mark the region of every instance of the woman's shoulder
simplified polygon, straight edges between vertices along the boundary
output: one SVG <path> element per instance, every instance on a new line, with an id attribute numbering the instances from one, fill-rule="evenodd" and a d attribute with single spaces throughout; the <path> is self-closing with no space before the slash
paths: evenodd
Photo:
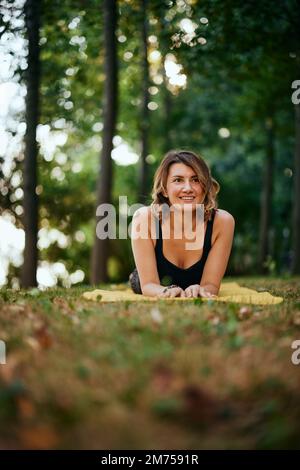
<path id="1" fill-rule="evenodd" d="M 142 226 L 147 230 L 149 234 L 152 232 L 151 227 L 155 226 L 155 219 L 156 217 L 152 209 L 152 206 L 142 206 L 135 211 L 133 215 L 133 224 Z"/>
<path id="2" fill-rule="evenodd" d="M 132 222 L 133 226 L 139 231 L 137 232 L 143 233 L 142 239 L 146 238 L 152 241 L 154 248 L 157 236 L 156 223 L 156 217 L 153 211 L 152 206 L 142 206 L 134 212 Z M 139 239 L 139 237 L 136 238 Z"/>
<path id="3" fill-rule="evenodd" d="M 215 222 L 216 229 L 222 230 L 227 229 L 233 229 L 235 225 L 235 220 L 233 216 L 228 211 L 221 209 L 217 209 L 215 212 Z"/>

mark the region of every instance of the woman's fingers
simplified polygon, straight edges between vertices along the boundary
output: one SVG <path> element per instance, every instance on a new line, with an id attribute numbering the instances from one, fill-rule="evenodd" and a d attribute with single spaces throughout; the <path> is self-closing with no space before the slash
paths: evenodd
<path id="1" fill-rule="evenodd" d="M 205 290 L 206 289 L 200 287 L 200 296 L 203 297 L 209 297 L 210 295 L 210 293 Z"/>
<path id="2" fill-rule="evenodd" d="M 181 290 L 183 290 L 179 287 L 174 288 L 170 289 L 170 297 L 174 298 L 175 297 L 180 296 Z"/>
<path id="3" fill-rule="evenodd" d="M 169 295 L 169 291 L 165 291 L 167 292 L 161 292 L 158 297 L 161 298 L 167 298 Z"/>
<path id="4" fill-rule="evenodd" d="M 169 289 L 164 292 L 163 292 L 158 296 L 161 298 L 168 298 L 172 297 L 172 298 L 177 296 L 178 294 L 179 296 L 180 288 L 171 288 L 173 289 Z"/>
<path id="5" fill-rule="evenodd" d="M 186 297 L 191 298 L 203 297 L 208 298 L 214 298 L 217 296 L 207 291 L 204 287 L 200 287 L 199 285 L 192 285 L 185 289 Z"/>
<path id="6" fill-rule="evenodd" d="M 193 288 L 189 287 L 184 291 L 186 292 L 186 296 L 189 298 L 193 297 L 193 294 L 192 289 Z"/>
<path id="7" fill-rule="evenodd" d="M 192 294 L 194 295 L 191 295 L 195 298 L 199 296 L 199 286 L 195 285 L 197 286 L 192 286 Z"/>
<path id="8" fill-rule="evenodd" d="M 186 290 L 185 288 L 186 297 L 191 298 L 195 298 L 199 296 L 199 286 L 197 285 L 191 285 L 193 286 L 189 286 Z"/>
<path id="9" fill-rule="evenodd" d="M 192 294 L 191 295 L 191 291 L 188 287 L 185 291 L 186 295 L 186 297 L 190 298 Z"/>
<path id="10" fill-rule="evenodd" d="M 180 297 L 185 297 L 185 294 L 183 290 L 179 287 L 174 287 L 174 288 L 167 290 L 165 294 L 165 297 L 171 298 Z"/>
<path id="11" fill-rule="evenodd" d="M 204 289 L 205 288 L 200 287 L 200 295 L 201 297 L 212 298 L 216 297 L 216 295 L 212 294 Z"/>
<path id="12" fill-rule="evenodd" d="M 160 298 L 173 298 L 177 297 L 188 298 L 194 298 L 199 297 L 200 293 L 200 290 L 198 285 L 194 285 L 196 286 L 191 286 L 184 290 L 183 289 L 179 287 L 175 287 L 171 289 L 169 289 L 159 295 Z"/>
<path id="13" fill-rule="evenodd" d="M 177 297 L 194 298 L 200 297 L 209 298 L 214 298 L 217 296 L 213 294 L 212 294 L 204 289 L 204 288 L 197 285 L 192 285 L 194 286 L 190 286 L 184 290 L 179 287 L 175 287 L 164 292 L 159 295 L 160 298 L 173 298 Z"/>

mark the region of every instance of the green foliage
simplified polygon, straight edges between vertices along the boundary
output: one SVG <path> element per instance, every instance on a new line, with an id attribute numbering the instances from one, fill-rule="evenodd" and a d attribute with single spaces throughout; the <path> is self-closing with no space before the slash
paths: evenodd
<path id="1" fill-rule="evenodd" d="M 104 303 L 87 301 L 80 296 L 87 287 L 66 289 L 60 288 L 49 289 L 36 295 L 31 291 L 1 289 L 0 310 L 1 337 L 7 342 L 7 365 L 0 365 L 0 433 L 2 446 L 18 449 L 107 448 L 158 448 L 164 439 L 164 447 L 193 449 L 199 441 L 202 448 L 245 449 L 299 449 L 300 412 L 297 382 L 297 367 L 291 363 L 292 342 L 299 334 L 299 277 L 287 280 L 260 278 L 247 278 L 243 283 L 258 290 L 262 288 L 285 298 L 283 304 L 263 306 L 247 305 L 249 316 L 241 321 L 239 314 L 246 306 L 219 302 L 196 304 L 190 302 L 170 303 L 162 299 L 158 302 Z M 160 310 L 162 320 L 158 325 L 151 312 L 154 306 Z"/>
<path id="2" fill-rule="evenodd" d="M 274 122 L 276 155 L 271 242 L 269 265 L 271 274 L 289 272 L 290 263 L 293 153 L 294 140 L 293 113 L 290 98 L 292 81 L 298 78 L 300 54 L 298 33 L 299 13 L 296 1 L 280 1 L 275 9 L 272 0 L 264 0 L 254 7 L 252 2 L 213 0 L 181 2 L 155 0 L 148 3 L 147 13 L 149 44 L 150 85 L 154 90 L 149 99 L 158 106 L 149 115 L 149 184 L 164 153 L 171 148 L 189 148 L 202 154 L 211 166 L 213 176 L 221 183 L 219 206 L 233 214 L 236 221 L 236 235 L 228 272 L 237 274 L 252 273 L 256 270 L 263 163 L 266 151 L 266 124 L 270 118 Z M 70 273 L 82 268 L 87 283 L 95 226 L 95 191 L 103 134 L 103 94 L 105 82 L 102 3 L 95 0 L 42 1 L 41 29 L 41 103 L 40 124 L 50 126 L 51 132 L 63 132 L 68 136 L 64 145 L 58 145 L 51 162 L 41 152 L 39 156 L 40 227 L 47 230 L 58 229 L 68 238 L 68 245 L 62 248 L 56 241 L 40 251 L 40 260 L 45 261 L 62 261 Z M 118 4 L 119 17 L 117 33 L 119 76 L 119 108 L 117 133 L 136 153 L 140 154 L 142 86 L 142 16 L 141 2 L 120 0 Z M 114 164 L 113 201 L 117 207 L 119 195 L 127 195 L 129 206 L 137 201 L 138 164 L 125 166 Z M 130 240 L 113 240 L 110 244 L 110 279 L 116 282 L 125 280 L 133 267 Z M 15 208 L 21 203 L 13 200 L 12 176 L 20 171 L 22 155 L 17 155 L 10 175 L 6 176 L 1 172 L 1 206 L 15 215 L 17 225 L 23 223 Z M 165 74 L 164 60 L 171 52 L 187 77 L 187 88 L 171 87 Z M 187 18 L 196 24 L 195 37 L 189 42 L 180 28 L 180 21 Z M 16 68 L 14 80 L 24 84 L 24 73 Z M 158 48 L 161 60 L 153 61 L 150 54 Z M 220 128 L 230 129 L 230 136 L 222 139 Z M 7 29 L 14 31 L 12 20 Z M 10 281 L 17 273 L 11 270 Z M 85 234 L 79 242 L 78 232 Z M 22 114 L 18 121 L 25 121 Z M 199 19 L 208 18 L 208 23 Z"/>

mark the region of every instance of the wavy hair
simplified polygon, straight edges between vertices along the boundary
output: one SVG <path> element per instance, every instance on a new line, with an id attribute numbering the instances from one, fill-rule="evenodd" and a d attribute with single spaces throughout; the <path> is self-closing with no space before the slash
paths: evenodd
<path id="1" fill-rule="evenodd" d="M 152 197 L 153 200 L 151 205 L 153 210 L 154 206 L 165 204 L 169 204 L 169 199 L 162 194 L 166 191 L 167 178 L 170 166 L 174 163 L 182 163 L 193 169 L 199 179 L 204 191 L 205 195 L 203 203 L 204 205 L 204 220 L 206 221 L 210 219 L 212 211 L 218 207 L 217 202 L 217 195 L 220 189 L 220 185 L 211 175 L 210 169 L 204 159 L 191 151 L 181 150 L 170 150 L 164 157 L 156 171 L 153 184 Z"/>

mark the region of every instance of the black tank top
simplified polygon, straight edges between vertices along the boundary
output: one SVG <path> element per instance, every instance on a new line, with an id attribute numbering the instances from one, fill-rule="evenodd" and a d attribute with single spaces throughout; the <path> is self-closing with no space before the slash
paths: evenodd
<path id="1" fill-rule="evenodd" d="M 166 285 L 175 284 L 184 289 L 194 284 L 200 284 L 204 268 L 211 246 L 211 241 L 215 211 L 213 209 L 211 219 L 207 221 L 207 225 L 204 239 L 203 252 L 201 257 L 198 261 L 188 268 L 179 268 L 164 257 L 163 252 L 163 243 L 161 223 L 158 220 L 158 237 L 156 242 L 155 251 L 158 273 L 161 284 Z"/>

